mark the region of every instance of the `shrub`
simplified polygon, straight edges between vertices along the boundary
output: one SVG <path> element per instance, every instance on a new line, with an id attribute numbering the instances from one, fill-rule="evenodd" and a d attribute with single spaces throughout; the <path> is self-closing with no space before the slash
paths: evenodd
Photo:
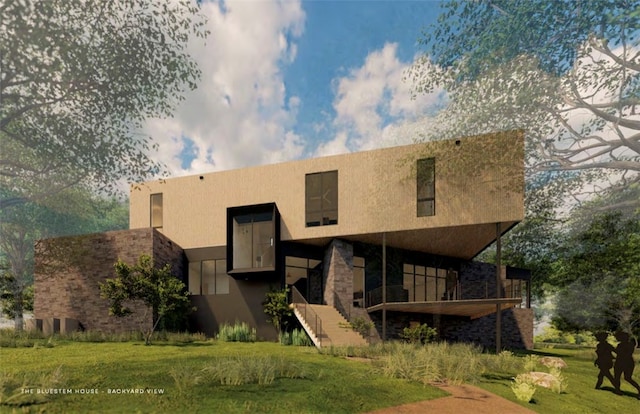
<path id="1" fill-rule="evenodd" d="M 306 376 L 303 370 L 293 364 L 288 363 L 283 359 L 275 359 L 271 357 L 256 357 L 236 356 L 234 357 L 218 358 L 202 370 L 203 374 L 203 380 L 213 382 L 222 385 L 240 385 L 249 384 L 268 385 L 273 383 L 276 378 L 305 378 Z"/>
<path id="2" fill-rule="evenodd" d="M 529 374 L 519 374 L 514 380 L 513 385 L 512 383 L 511 388 L 515 395 L 518 400 L 526 402 L 530 402 L 531 401 L 536 390 L 536 387 L 533 380 Z"/>
<path id="3" fill-rule="evenodd" d="M 429 344 L 425 346 L 416 346 L 415 344 L 397 343 L 386 349 L 384 354 L 374 361 L 374 366 L 386 376 L 396 378 L 408 379 L 420 382 L 424 384 L 436 382 L 446 382 L 454 384 L 459 384 L 465 382 L 475 382 L 485 370 L 482 362 L 480 348 L 467 344 L 455 344 L 451 345 L 443 342 Z"/>
<path id="4" fill-rule="evenodd" d="M 279 340 L 282 345 L 305 346 L 312 346 L 313 343 L 305 331 L 297 328 L 290 332 L 281 332 L 279 335 Z"/>
<path id="5" fill-rule="evenodd" d="M 483 359 L 487 370 L 489 371 L 510 374 L 514 375 L 522 369 L 523 363 L 522 359 L 516 356 L 510 351 L 505 350 L 496 355 L 486 354 Z"/>
<path id="6" fill-rule="evenodd" d="M 369 338 L 371 329 L 374 327 L 374 323 L 371 321 L 361 317 L 355 317 L 350 323 L 353 330 L 357 332 L 366 339 Z"/>
<path id="7" fill-rule="evenodd" d="M 539 360 L 539 356 L 535 355 L 526 355 L 524 358 L 524 362 L 523 367 L 526 372 L 534 371 L 538 368 L 537 367 Z"/>
<path id="8" fill-rule="evenodd" d="M 226 342 L 255 342 L 257 337 L 256 330 L 257 329 L 249 327 L 245 322 L 238 323 L 237 321 L 234 325 L 222 324 L 216 337 L 219 340 Z"/>
<path id="9" fill-rule="evenodd" d="M 400 336 L 406 342 L 415 344 L 419 343 L 423 344 L 431 342 L 437 337 L 437 331 L 435 328 L 431 328 L 426 324 L 422 324 L 414 327 L 410 327 L 404 328 Z"/>

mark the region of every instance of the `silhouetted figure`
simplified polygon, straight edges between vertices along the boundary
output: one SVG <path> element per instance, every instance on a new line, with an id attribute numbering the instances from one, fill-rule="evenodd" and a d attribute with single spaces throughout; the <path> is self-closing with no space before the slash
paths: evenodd
<path id="1" fill-rule="evenodd" d="M 607 342 L 608 332 L 599 332 L 594 335 L 598 341 L 598 344 L 596 348 L 596 353 L 597 357 L 593 364 L 599 368 L 598 379 L 594 389 L 600 389 L 604 378 L 607 377 L 614 387 L 618 388 L 610 370 L 614 365 L 614 360 L 613 353 L 615 352 L 615 348 L 611 344 Z"/>
<path id="2" fill-rule="evenodd" d="M 621 378 L 624 374 L 624 379 L 630 384 L 635 387 L 638 392 L 638 398 L 640 398 L 640 385 L 632 379 L 635 363 L 633 359 L 633 353 L 637 344 L 636 343 L 635 339 L 631 338 L 627 332 L 619 331 L 615 333 L 615 338 L 620 342 L 615 350 L 616 354 L 616 357 L 614 365 L 614 374 L 616 393 L 620 394 L 622 393 L 620 389 Z"/>

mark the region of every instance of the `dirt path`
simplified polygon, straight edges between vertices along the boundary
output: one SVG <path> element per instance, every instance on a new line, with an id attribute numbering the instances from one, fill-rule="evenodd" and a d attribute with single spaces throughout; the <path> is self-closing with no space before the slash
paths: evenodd
<path id="1" fill-rule="evenodd" d="M 377 410 L 368 414 L 421 414 L 431 412 L 441 414 L 458 414 L 462 413 L 471 414 L 534 414 L 535 412 L 503 398 L 477 387 L 465 384 L 460 386 L 448 385 L 438 387 L 452 395 L 446 397 Z"/>

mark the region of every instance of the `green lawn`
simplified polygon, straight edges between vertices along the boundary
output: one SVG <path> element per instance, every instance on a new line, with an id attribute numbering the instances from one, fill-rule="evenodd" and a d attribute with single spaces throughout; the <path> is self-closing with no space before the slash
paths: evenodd
<path id="1" fill-rule="evenodd" d="M 36 394 L 42 387 L 68 390 L 72 393 L 53 395 L 49 401 L 31 406 L 32 412 L 63 413 L 88 412 L 133 412 L 210 413 L 214 412 L 235 413 L 355 413 L 443 396 L 443 392 L 435 388 L 403 380 L 386 378 L 373 374 L 371 364 L 320 354 L 314 348 L 288 347 L 273 343 L 236 343 L 210 342 L 186 344 L 182 346 L 157 344 L 148 347 L 135 342 L 115 343 L 101 343 L 73 342 L 58 340 L 53 347 L 19 348 L 0 348 L 0 379 L 25 382 L 25 388 Z M 222 385 L 204 374 L 202 369 L 217 361 L 259 361 L 266 359 L 276 361 L 286 372 L 270 384 Z M 56 386 L 51 379 L 43 378 L 55 371 L 60 366 L 62 378 Z M 109 394 L 110 390 L 145 390 L 137 394 Z M 12 412 L 13 407 L 0 404 L 0 412 Z M 97 394 L 80 394 L 81 390 L 97 390 Z M 17 399 L 27 400 L 39 396 L 21 395 Z M 156 390 L 162 394 L 148 394 L 146 390 Z"/>
<path id="2" fill-rule="evenodd" d="M 356 413 L 444 396 L 442 391 L 413 381 L 383 377 L 383 372 L 414 378 L 411 367 L 427 355 L 418 347 L 389 345 L 385 350 L 398 356 L 387 360 L 404 368 L 390 371 L 384 364 L 348 360 L 339 356 L 353 351 L 360 355 L 382 358 L 382 348 L 339 350 L 320 355 L 315 348 L 287 347 L 272 343 L 230 343 L 211 341 L 172 345 L 159 341 L 151 346 L 144 346 L 141 342 L 103 343 L 82 342 L 54 339 L 52 346 L 47 346 L 47 339 L 35 340 L 36 347 L 0 349 L 0 403 L 0 412 L 82 413 L 87 412 L 202 413 Z M 594 390 L 598 370 L 593 365 L 594 349 L 571 350 L 561 349 L 536 350 L 536 354 L 562 357 L 569 365 L 562 373 L 568 380 L 568 387 L 562 395 L 538 387 L 533 403 L 518 402 L 510 388 L 511 380 L 521 369 L 523 360 L 512 356 L 505 359 L 488 355 L 455 354 L 454 348 L 445 348 L 440 359 L 452 358 L 443 365 L 454 366 L 453 362 L 471 358 L 481 360 L 495 372 L 479 367 L 476 385 L 540 413 L 613 413 L 622 414 L 640 412 L 640 402 L 630 384 L 623 383 L 624 396 L 615 395 L 605 379 L 605 390 Z M 46 401 L 22 407 L 6 404 L 7 397 L 15 403 L 42 399 L 42 389 L 54 389 L 71 392 L 54 395 Z M 633 377 L 640 382 L 640 365 Z M 249 382 L 242 385 L 229 385 L 236 382 Z M 58 383 L 54 374 L 59 369 Z M 23 395 L 22 388 L 32 393 Z"/>
<path id="3" fill-rule="evenodd" d="M 482 388 L 520 404 L 534 411 L 546 414 L 560 413 L 564 414 L 609 413 L 623 414 L 640 412 L 640 400 L 636 399 L 637 394 L 636 390 L 623 380 L 622 389 L 625 395 L 620 396 L 613 393 L 613 388 L 606 378 L 603 382 L 603 390 L 594 390 L 598 374 L 598 370 L 593 364 L 595 353 L 593 349 L 537 349 L 534 354 L 560 357 L 569 365 L 562 373 L 568 378 L 568 387 L 565 393 L 557 394 L 549 390 L 538 387 L 531 403 L 523 403 L 517 400 L 510 388 L 510 379 L 508 375 L 485 375 L 477 385 Z M 637 364 L 633 378 L 640 383 L 640 365 Z M 636 362 L 640 356 L 636 350 Z"/>

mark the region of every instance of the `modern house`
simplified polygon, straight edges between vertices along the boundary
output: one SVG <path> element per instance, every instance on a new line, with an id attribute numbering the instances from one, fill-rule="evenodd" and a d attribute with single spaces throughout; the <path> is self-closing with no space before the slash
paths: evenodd
<path id="1" fill-rule="evenodd" d="M 475 137 L 411 145 L 198 175 L 158 180 L 132 185 L 130 197 L 130 230 L 41 241 L 36 248 L 35 317 L 47 329 L 72 329 L 78 324 L 86 329 L 123 330 L 151 320 L 142 311 L 128 319 L 109 318 L 105 301 L 99 298 L 98 283 L 113 274 L 113 263 L 119 258 L 132 263 L 142 253 L 151 254 L 158 265 L 171 262 L 175 275 L 185 281 L 196 309 L 191 318 L 191 329 L 214 336 L 221 324 L 243 321 L 257 328 L 258 336 L 271 340 L 276 334 L 262 310 L 266 292 L 288 286 L 297 317 L 319 346 L 358 341 L 339 337 L 347 322 L 358 318 L 375 323 L 369 341 L 397 337 L 402 329 L 421 322 L 437 328 L 442 339 L 475 342 L 488 347 L 532 348 L 533 314 L 529 306 L 528 271 L 472 261 L 524 217 L 524 134 L 519 130 Z"/>

